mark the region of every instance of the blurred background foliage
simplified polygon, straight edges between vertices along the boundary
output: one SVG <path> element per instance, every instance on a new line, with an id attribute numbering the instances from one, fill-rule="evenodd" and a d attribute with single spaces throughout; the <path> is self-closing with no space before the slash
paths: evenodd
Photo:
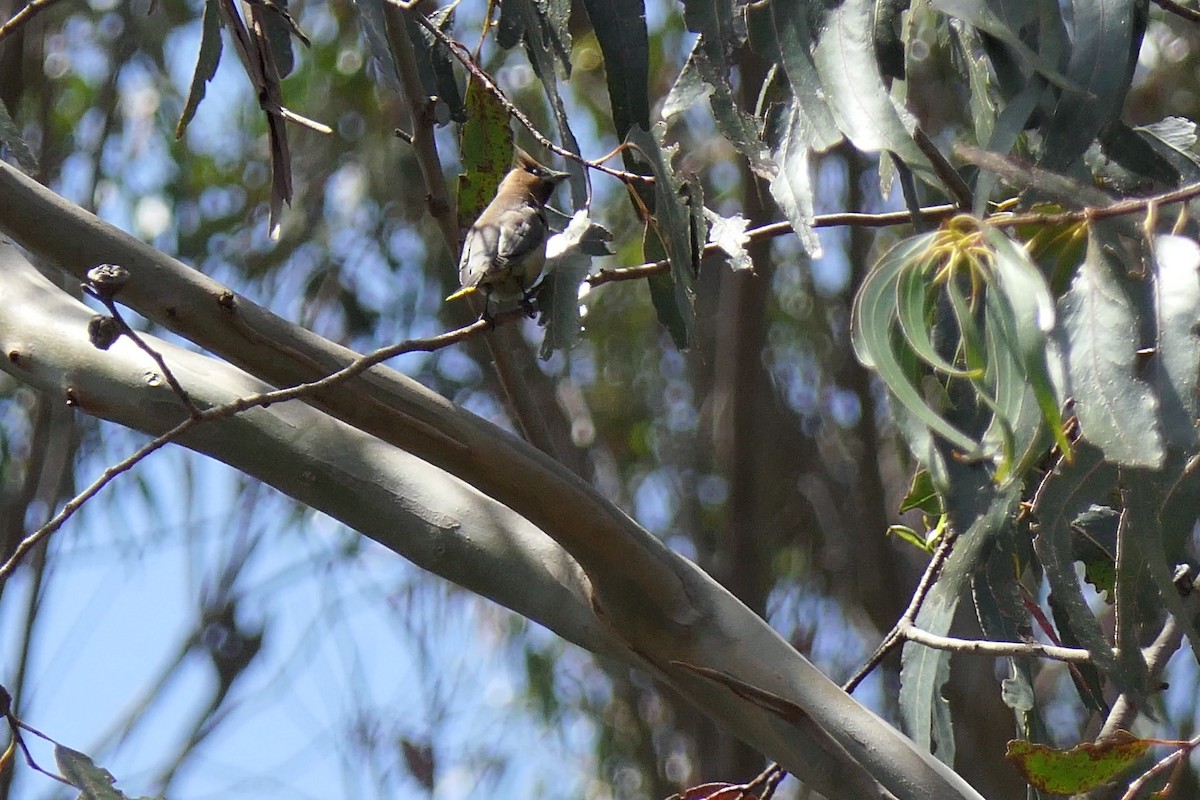
<path id="1" fill-rule="evenodd" d="M 171 797 L 498 796 L 659 798 L 700 780 L 749 778 L 762 760 L 641 675 L 596 661 L 520 619 L 408 567 L 328 520 L 194 456 L 172 452 L 138 468 L 64 531 L 0 594 L 1 674 L 29 722 L 98 758 L 134 793 L 169 789 Z M 543 330 L 531 321 L 521 327 L 521 369 L 563 438 L 569 464 L 651 531 L 705 567 L 837 681 L 851 674 L 905 608 L 926 555 L 887 536 L 914 466 L 893 427 L 884 390 L 855 359 L 849 338 L 852 300 L 870 265 L 900 233 L 826 227 L 816 260 L 790 235 L 752 243 L 753 271 L 734 272 L 713 257 L 698 272 L 695 339 L 682 353 L 659 323 L 644 281 L 607 283 L 583 295 L 584 333 L 575 349 L 537 360 Z M 294 67 L 281 85 L 286 106 L 333 129 L 332 135 L 289 128 L 294 194 L 275 242 L 268 236 L 272 165 L 264 114 L 229 41 L 194 120 L 175 138 L 199 53 L 205 4 L 96 1 L 55 3 L 0 43 L 0 97 L 38 161 L 38 178 L 63 195 L 289 319 L 360 351 L 462 325 L 470 312 L 441 302 L 456 281 L 456 261 L 431 221 L 419 167 L 402 136 L 414 123 L 384 78 L 363 29 L 364 4 L 295 0 L 287 7 L 312 46 L 294 46 Z M 136 436 L 68 411 L 0 376 L 0 518 L 5 552 L 89 476 L 130 450 Z M 1016 797 L 1025 784 L 1001 760 L 1014 726 L 990 661 L 959 659 L 947 691 L 955 716 L 961 772 L 987 797 Z M 700 180 L 707 207 L 761 226 L 782 216 L 704 104 L 691 103 L 671 117 L 667 139 L 679 143 L 677 169 Z M 1200 27 L 1155 9 L 1151 13 L 1124 109 L 1132 124 L 1200 113 Z M 582 3 L 572 3 L 569 16 L 571 78 L 558 84 L 573 131 L 588 157 L 616 148 L 600 48 Z M 951 137 L 972 126 L 967 93 L 939 28 L 908 42 L 909 102 L 931 136 Z M 502 427 L 516 428 L 486 351 L 476 345 L 405 356 L 392 365 Z M 555 130 L 551 108 L 526 54 L 480 34 L 491 5 L 469 0 L 456 5 L 450 30 L 544 133 Z M 815 213 L 895 209 L 899 199 L 881 196 L 876 160 L 842 144 L 812 158 Z M 677 3 L 647 0 L 651 118 L 656 120 L 695 42 Z M 613 232 L 613 255 L 597 268 L 642 264 L 644 230 L 618 181 L 592 173 L 591 215 Z M 1087 735 L 1066 669 L 1050 664 L 1036 674 L 1051 740 L 1069 744 Z M 733 52 L 733 82 L 741 107 L 754 109 L 769 65 L 747 47 Z M 893 658 L 854 695 L 894 721 L 899 661 Z M 1163 737 L 1194 729 L 1195 704 L 1167 702 L 1160 709 Z M 0 776 L 5 797 L 53 796 L 56 789 L 35 775 Z M 436 133 L 448 186 L 458 171 L 457 126 L 448 123 Z M 1173 696 L 1194 697 L 1200 675 L 1186 665 L 1170 675 Z M 127 596 L 137 582 L 175 598 L 151 609 Z M 114 642 L 86 634 L 118 624 L 146 634 Z M 14 16 L 19 0 L 0 0 L 0 20 Z M 516 142 L 546 158 L 519 127 Z M 61 667 L 68 655 L 90 669 Z"/>

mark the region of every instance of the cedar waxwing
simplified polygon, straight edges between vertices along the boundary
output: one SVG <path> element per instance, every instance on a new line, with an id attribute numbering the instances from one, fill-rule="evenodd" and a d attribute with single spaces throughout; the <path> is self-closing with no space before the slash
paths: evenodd
<path id="1" fill-rule="evenodd" d="M 466 234 L 459 266 L 459 275 L 462 288 L 446 299 L 452 300 L 477 291 L 485 293 L 484 318 L 489 318 L 487 302 L 493 296 L 502 301 L 520 300 L 527 305 L 529 298 L 528 292 L 537 281 L 544 265 L 548 227 L 544 206 L 555 188 L 569 174 L 546 168 L 518 147 L 516 154 L 516 164 L 501 181 L 495 197 L 483 211 Z"/>

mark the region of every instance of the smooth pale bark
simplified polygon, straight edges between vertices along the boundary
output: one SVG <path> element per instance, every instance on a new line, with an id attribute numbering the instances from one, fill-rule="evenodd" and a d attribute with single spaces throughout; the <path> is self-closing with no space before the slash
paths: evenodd
<path id="1" fill-rule="evenodd" d="M 474 583 L 463 584 L 552 628 L 566 638 L 648 670 L 671 685 L 746 741 L 827 796 L 895 797 L 918 800 L 980 796 L 958 776 L 832 684 L 761 619 L 697 567 L 666 548 L 591 487 L 529 445 L 453 405 L 393 371 L 378 367 L 366 376 L 326 391 L 314 403 L 348 423 L 326 441 L 308 441 L 306 424 L 267 422 L 297 402 L 249 412 L 234 420 L 212 423 L 212 427 L 261 425 L 276 431 L 271 448 L 242 455 L 242 462 L 218 446 L 244 450 L 248 432 L 222 436 L 207 452 L 372 535 L 380 531 L 363 518 L 404 510 L 462 540 L 469 555 L 422 564 L 458 582 L 445 565 L 460 559 L 473 560 L 472 543 L 493 536 L 511 551 L 511 558 L 535 570 L 574 563 L 586 577 L 570 582 L 570 605 L 594 614 L 588 625 L 579 617 L 569 624 L 549 606 L 562 605 L 565 591 L 538 591 L 515 585 L 482 564 L 458 566 Z M 133 276 L 121 299 L 142 313 L 275 386 L 311 380 L 347 363 L 354 355 L 279 318 L 196 272 L 97 220 L 0 163 L 0 227 L 29 248 L 80 275 L 99 262 L 122 264 Z M 105 404 L 80 403 L 83 409 L 139 428 L 139 405 L 178 403 L 165 387 L 148 387 L 143 376 L 154 364 L 143 353 L 93 351 L 81 329 L 90 313 L 77 304 L 72 318 L 63 303 L 50 301 L 37 290 L 9 285 L 18 271 L 10 247 L 0 265 L 0 291 L 7 298 L 19 289 L 30 296 L 21 304 L 6 301 L 0 314 L 0 343 L 6 353 L 24 343 L 37 346 L 42 355 L 19 369 L 20 359 L 2 361 L 4 370 L 44 388 L 59 390 L 86 374 Z M 466 482 L 483 494 L 421 487 L 421 469 L 434 473 L 430 466 L 410 467 L 409 480 L 371 481 L 379 465 L 359 467 L 341 480 L 334 476 L 305 482 L 298 460 L 304 452 L 328 469 L 342 468 L 338 461 L 361 454 L 381 458 L 402 450 Z M 205 365 L 188 360 L 189 370 L 179 376 L 186 387 L 212 403 L 257 390 L 229 366 L 205 359 Z M 773 712 L 681 666 L 678 661 L 731 675 L 735 680 L 784 700 Z M 362 515 L 354 521 L 329 508 L 335 495 Z M 161 345 L 171 364 L 199 357 Z M 516 535 L 528 522 L 545 534 L 535 547 L 531 534 Z M 111 373 L 111 362 L 121 353 L 130 361 Z M 74 318 L 72 338 L 64 338 L 65 320 Z M 544 550 L 545 535 L 563 549 Z"/>

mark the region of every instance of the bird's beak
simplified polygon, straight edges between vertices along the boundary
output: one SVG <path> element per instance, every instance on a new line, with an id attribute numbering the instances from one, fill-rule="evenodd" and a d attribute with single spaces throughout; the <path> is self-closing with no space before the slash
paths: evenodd
<path id="1" fill-rule="evenodd" d="M 548 170 L 547 180 L 557 185 L 570 177 L 569 173 L 560 171 Z"/>

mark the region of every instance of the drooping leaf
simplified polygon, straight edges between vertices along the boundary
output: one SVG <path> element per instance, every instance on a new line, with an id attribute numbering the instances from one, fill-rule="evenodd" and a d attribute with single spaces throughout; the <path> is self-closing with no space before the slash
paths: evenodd
<path id="1" fill-rule="evenodd" d="M 561 145 L 577 155 L 581 152 L 558 88 L 558 75 L 560 71 L 567 78 L 570 73 L 570 38 L 566 25 L 564 0 L 507 0 L 501 6 L 501 15 L 497 28 L 497 42 L 506 49 L 523 42 L 531 66 L 541 82 L 554 117 Z M 586 169 L 577 160 L 569 159 L 564 167 L 570 175 L 569 182 L 573 205 L 579 209 L 588 203 L 588 179 Z"/>
<path id="2" fill-rule="evenodd" d="M 807 143 L 807 134 L 804 114 L 794 100 L 788 111 L 786 127 L 779 136 L 779 144 L 772 154 L 778 166 L 778 172 L 769 184 L 769 191 L 784 213 L 808 254 L 815 259 L 822 255 L 822 248 L 814 226 L 815 212 L 810 163 L 810 148 Z"/>
<path id="3" fill-rule="evenodd" d="M 951 524 L 959 533 L 952 551 L 918 613 L 916 627 L 937 635 L 945 635 L 949 632 L 959 600 L 999 532 L 1011 522 L 1012 515 L 1020 498 L 1019 486 L 1001 490 L 995 487 L 983 468 L 956 467 L 948 502 Z M 932 751 L 944 763 L 953 764 L 954 744 L 947 701 L 941 693 L 949 674 L 949 652 L 907 641 L 902 650 L 899 707 L 904 730 L 920 746 Z"/>
<path id="4" fill-rule="evenodd" d="M 605 62 L 605 71 L 614 125 L 618 140 L 624 140 L 631 126 L 637 125 L 647 130 L 650 126 L 649 89 L 649 45 L 644 0 L 583 0 Z"/>
<path id="5" fill-rule="evenodd" d="M 293 30 L 299 30 L 287 9 L 287 0 L 263 0 L 262 4 L 264 11 L 261 15 L 261 23 L 265 40 L 271 53 L 280 77 L 285 78 L 291 74 L 295 66 L 295 57 L 292 38 Z"/>
<path id="6" fill-rule="evenodd" d="M 857 356 L 864 366 L 875 369 L 895 399 L 926 427 L 966 453 L 977 454 L 978 444 L 931 408 L 902 364 L 900 348 L 911 354 L 911 349 L 903 340 L 892 335 L 897 317 L 897 287 L 905 270 L 917 267 L 922 261 L 934 237 L 933 233 L 916 236 L 899 243 L 885 254 L 864 281 L 855 298 L 852 316 L 852 342 Z"/>
<path id="7" fill-rule="evenodd" d="M 405 14 L 404 18 L 408 37 L 413 43 L 417 69 L 426 96 L 438 98 L 438 103 L 435 118 L 440 122 L 445 122 L 447 118 L 461 124 L 468 120 L 463 94 L 455 69 L 457 62 L 445 44 L 416 20 L 412 14 Z M 445 33 L 453 25 L 455 5 L 451 5 L 438 11 L 429 18 L 429 22 Z"/>
<path id="8" fill-rule="evenodd" d="M 513 162 L 513 138 L 507 111 L 497 98 L 477 81 L 471 81 L 467 87 L 465 97 L 467 120 L 460 128 L 460 150 L 463 172 L 459 175 L 457 202 L 459 232 L 466 231 L 495 195 L 498 185 Z"/>
<path id="9" fill-rule="evenodd" d="M 1074 4 L 1074 39 L 1065 75 L 1079 88 L 1063 91 L 1044 128 L 1044 146 L 1040 165 L 1053 170 L 1065 169 L 1082 154 L 1101 129 L 1120 114 L 1141 34 L 1135 23 L 1135 4 L 1127 0 L 1092 0 L 1091 2 Z"/>
<path id="10" fill-rule="evenodd" d="M 1158 403 L 1147 384 L 1133 374 L 1139 344 L 1137 319 L 1131 302 L 1115 273 L 1121 266 L 1093 230 L 1090 234 L 1087 255 L 1068 291 L 1060 300 L 1061 334 L 1077 414 L 1084 437 L 1100 448 L 1112 462 L 1130 465 L 1155 467 L 1162 463 L 1164 452 L 1158 417 Z"/>
<path id="11" fill-rule="evenodd" d="M 1028 68 L 1035 70 L 1056 86 L 1063 88 L 1072 88 L 1078 91 L 1080 87 L 1056 68 L 1055 62 L 1044 54 L 1033 51 L 1022 39 L 1018 30 L 1009 21 L 998 16 L 989 3 L 979 0 L 931 0 L 934 7 L 942 12 L 961 19 L 1001 41 L 1022 59 Z M 1033 10 L 1033 3 L 1004 4 L 1004 8 L 1021 8 L 1025 14 Z"/>
<path id="12" fill-rule="evenodd" d="M 401 90 L 398 71 L 388 38 L 383 4 L 385 0 L 353 0 L 356 7 L 368 50 L 377 63 L 377 72 L 380 79 L 390 91 L 399 94 Z"/>
<path id="13" fill-rule="evenodd" d="M 653 191 L 654 206 L 652 219 L 648 221 L 650 231 L 645 240 L 647 258 L 658 261 L 665 256 L 671 267 L 670 272 L 651 276 L 649 283 L 660 321 L 672 334 L 678 346 L 687 347 L 694 324 L 693 285 L 699 266 L 700 251 L 695 235 L 705 236 L 705 230 L 697 231 L 694 217 L 698 212 L 703 223 L 702 212 L 686 207 L 688 200 L 699 196 L 699 187 L 686 188 L 692 181 L 681 179 L 670 162 L 678 148 L 664 145 L 665 124 L 658 123 L 652 133 L 637 127 L 632 128 L 627 141 L 635 146 L 655 176 Z"/>
<path id="14" fill-rule="evenodd" d="M 187 126 L 193 118 L 201 101 L 205 96 L 207 84 L 215 75 L 222 51 L 221 29 L 221 12 L 217 0 L 207 0 L 204 7 L 199 54 L 185 106 L 176 128 L 175 135 L 177 139 L 182 137 Z"/>
<path id="15" fill-rule="evenodd" d="M 808 9 L 804 4 L 777 0 L 751 3 L 747 8 L 747 27 L 751 46 L 763 57 L 782 66 L 793 96 L 789 111 L 793 119 L 788 126 L 789 138 L 780 140 L 780 146 L 801 144 L 818 151 L 824 151 L 838 144 L 843 137 L 829 108 L 826 94 L 812 56 L 815 43 L 808 19 Z M 777 154 L 776 161 L 782 164 Z"/>

